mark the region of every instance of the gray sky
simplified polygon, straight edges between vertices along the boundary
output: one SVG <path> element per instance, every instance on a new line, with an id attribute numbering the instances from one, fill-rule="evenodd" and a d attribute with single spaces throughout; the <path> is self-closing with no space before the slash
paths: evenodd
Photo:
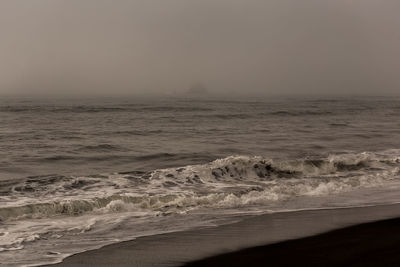
<path id="1" fill-rule="evenodd" d="M 391 94 L 399 92 L 400 80 L 400 1 L 394 0 L 179 0 L 0 0 L 0 93 L 53 94 L 83 93 L 88 94 L 167 93 L 184 90 L 197 82 L 202 82 L 212 91 L 219 92 L 259 94 L 310 94 L 340 93 L 363 94 Z"/>

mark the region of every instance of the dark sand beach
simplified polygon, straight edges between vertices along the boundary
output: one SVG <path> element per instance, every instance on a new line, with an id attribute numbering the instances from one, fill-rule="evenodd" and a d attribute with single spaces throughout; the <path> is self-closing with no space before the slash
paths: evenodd
<path id="1" fill-rule="evenodd" d="M 327 233 L 296 240 L 285 241 L 280 243 L 255 247 L 234 252 L 211 257 L 184 265 L 185 266 L 285 266 L 399 266 L 400 262 L 400 218 L 395 218 L 381 221 L 363 224 L 332 231 Z"/>
<path id="2" fill-rule="evenodd" d="M 226 266 L 400 266 L 400 43 L 400 1 L 358 0 L 261 1 L 257 0 L 150 0 L 20 1 L 2 0 L 0 8 L 0 267 L 65 266 L 123 267 Z"/>
<path id="3" fill-rule="evenodd" d="M 65 259 L 57 266 L 181 266 L 187 264 L 187 266 L 286 266 L 290 265 L 303 266 L 389 266 L 398 265 L 400 257 L 400 218 L 400 204 L 355 208 L 315 210 L 277 213 L 250 217 L 236 223 L 215 227 L 138 238 L 134 240 L 106 246 L 100 249 L 73 255 Z"/>

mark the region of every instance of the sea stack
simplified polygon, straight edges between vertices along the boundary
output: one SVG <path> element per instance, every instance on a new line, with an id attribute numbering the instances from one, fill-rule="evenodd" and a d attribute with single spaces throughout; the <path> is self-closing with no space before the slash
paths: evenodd
<path id="1" fill-rule="evenodd" d="M 205 84 L 199 83 L 197 83 L 195 84 L 187 90 L 186 94 L 189 96 L 198 97 L 204 96 L 208 94 L 208 91 L 204 85 Z"/>

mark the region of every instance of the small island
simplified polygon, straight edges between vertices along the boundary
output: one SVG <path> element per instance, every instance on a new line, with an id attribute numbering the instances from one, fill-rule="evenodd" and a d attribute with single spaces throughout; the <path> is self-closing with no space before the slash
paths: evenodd
<path id="1" fill-rule="evenodd" d="M 199 97 L 204 96 L 208 94 L 208 90 L 206 88 L 203 83 L 197 83 L 192 86 L 186 91 L 186 95 L 194 97 Z"/>

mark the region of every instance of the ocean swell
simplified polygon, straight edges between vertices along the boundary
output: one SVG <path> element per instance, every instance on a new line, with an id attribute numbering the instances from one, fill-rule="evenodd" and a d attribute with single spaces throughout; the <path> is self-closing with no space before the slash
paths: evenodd
<path id="1" fill-rule="evenodd" d="M 3 183 L 1 200 L 0 221 L 18 220 L 30 218 L 45 218 L 57 216 L 77 216 L 89 213 L 108 213 L 134 211 L 160 215 L 185 212 L 201 208 L 232 208 L 253 205 L 263 205 L 300 196 L 318 196 L 349 191 L 358 188 L 376 186 L 399 177 L 400 155 L 396 149 L 379 153 L 368 153 L 333 155 L 323 158 L 278 161 L 261 157 L 241 156 L 231 156 L 205 164 L 155 170 L 150 172 L 137 171 L 104 175 L 82 176 L 77 177 L 52 175 L 27 178 L 17 183 Z"/>

